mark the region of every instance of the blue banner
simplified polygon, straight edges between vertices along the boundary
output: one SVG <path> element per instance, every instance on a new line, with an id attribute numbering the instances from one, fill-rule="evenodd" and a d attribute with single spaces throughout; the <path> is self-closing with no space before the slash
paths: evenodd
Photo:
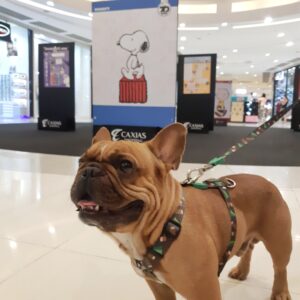
<path id="1" fill-rule="evenodd" d="M 164 127 L 169 124 L 175 122 L 175 107 L 152 107 L 116 106 L 108 106 L 94 105 L 93 108 L 94 125 L 118 125 L 139 126 L 160 127 Z"/>
<path id="2" fill-rule="evenodd" d="M 169 5 L 175 7 L 179 6 L 178 5 L 178 0 L 171 0 L 167 1 L 153 0 L 116 0 L 112 1 L 108 1 L 94 2 L 92 5 L 92 11 L 95 12 L 103 12 L 112 11 L 123 10 L 138 9 L 157 8 L 161 5 Z"/>

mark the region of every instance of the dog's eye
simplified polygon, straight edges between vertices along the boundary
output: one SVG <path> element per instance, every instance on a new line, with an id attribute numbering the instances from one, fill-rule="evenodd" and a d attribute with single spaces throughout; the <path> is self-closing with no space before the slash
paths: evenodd
<path id="1" fill-rule="evenodd" d="M 133 168 L 133 164 L 129 161 L 127 160 L 123 160 L 120 162 L 120 166 L 119 167 L 122 172 L 126 173 L 130 172 Z"/>
<path id="2" fill-rule="evenodd" d="M 84 157 L 80 157 L 78 161 L 79 166 L 80 165 L 86 161 L 86 158 Z"/>

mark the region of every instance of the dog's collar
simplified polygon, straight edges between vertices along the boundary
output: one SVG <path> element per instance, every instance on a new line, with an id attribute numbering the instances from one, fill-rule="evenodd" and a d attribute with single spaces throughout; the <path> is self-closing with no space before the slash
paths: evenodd
<path id="1" fill-rule="evenodd" d="M 166 253 L 172 244 L 178 237 L 180 233 L 181 229 L 181 224 L 183 219 L 184 213 L 185 208 L 184 197 L 182 196 L 180 203 L 176 211 L 173 215 L 165 224 L 162 233 L 159 238 L 154 245 L 148 248 L 147 252 L 142 260 L 134 260 L 135 266 L 143 272 L 145 276 L 153 279 L 158 280 L 154 273 L 154 270 Z"/>

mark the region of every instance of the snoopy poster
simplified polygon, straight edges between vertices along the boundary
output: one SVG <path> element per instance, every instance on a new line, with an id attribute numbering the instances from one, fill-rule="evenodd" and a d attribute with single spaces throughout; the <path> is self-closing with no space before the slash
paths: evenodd
<path id="1" fill-rule="evenodd" d="M 123 49 L 129 53 L 128 59 L 127 59 L 125 67 L 122 67 L 121 72 L 123 77 L 120 81 L 120 94 L 119 99 L 120 103 L 147 103 L 147 83 L 145 75 L 145 67 L 141 61 L 139 56 L 144 53 L 148 52 L 150 45 L 149 39 L 146 33 L 141 30 L 137 30 L 130 34 L 123 34 L 119 40 L 118 45 Z"/>
<path id="2" fill-rule="evenodd" d="M 175 121 L 176 109 L 176 80 L 178 0 L 149 0 L 145 1 L 137 0 L 113 0 L 93 2 L 93 108 L 94 124 L 111 125 L 162 127 Z"/>

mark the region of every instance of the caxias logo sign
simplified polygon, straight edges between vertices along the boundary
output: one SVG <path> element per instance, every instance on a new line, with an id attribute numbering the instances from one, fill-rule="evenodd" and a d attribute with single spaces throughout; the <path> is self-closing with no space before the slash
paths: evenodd
<path id="1" fill-rule="evenodd" d="M 111 131 L 112 139 L 113 141 L 124 140 L 138 141 L 141 142 L 146 140 L 147 139 L 147 135 L 146 132 L 139 132 L 127 131 L 120 128 L 118 128 Z"/>
<path id="2" fill-rule="evenodd" d="M 10 25 L 6 23 L 2 22 L 0 22 L 0 40 L 7 42 L 11 42 L 11 32 Z"/>

